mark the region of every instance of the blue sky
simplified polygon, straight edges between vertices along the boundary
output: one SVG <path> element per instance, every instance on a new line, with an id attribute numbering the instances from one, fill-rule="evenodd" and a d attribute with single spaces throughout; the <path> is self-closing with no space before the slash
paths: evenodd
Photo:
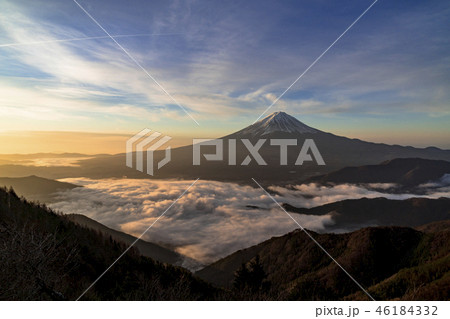
<path id="1" fill-rule="evenodd" d="M 216 137 L 232 132 L 252 123 L 373 1 L 340 1 L 328 0 L 294 1 L 110 1 L 79 0 L 80 4 L 112 35 L 138 35 L 118 37 L 118 41 L 200 123 L 199 127 L 108 38 L 71 41 L 58 41 L 68 39 L 105 36 L 102 30 L 89 19 L 72 0 L 44 1 L 0 0 L 0 129 L 6 131 L 69 131 L 131 134 L 147 127 L 177 136 L 202 137 Z M 391 143 L 418 145 L 436 145 L 450 149 L 450 6 L 448 1 L 406 1 L 379 0 L 372 8 L 269 112 L 283 110 L 312 126 L 338 134 Z"/>

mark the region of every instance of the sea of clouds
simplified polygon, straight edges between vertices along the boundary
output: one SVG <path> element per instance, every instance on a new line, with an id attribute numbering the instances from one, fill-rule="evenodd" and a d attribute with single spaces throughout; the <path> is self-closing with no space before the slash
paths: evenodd
<path id="1" fill-rule="evenodd" d="M 166 212 L 141 239 L 163 244 L 204 264 L 208 264 L 237 250 L 257 244 L 274 236 L 284 235 L 298 227 L 289 216 L 269 198 L 261 188 L 222 182 L 200 180 Z M 55 202 L 48 206 L 67 214 L 83 214 L 111 228 L 137 236 L 141 235 L 188 187 L 194 181 L 180 181 L 129 179 L 108 179 L 94 180 L 86 178 L 71 178 L 59 180 L 83 186 L 59 193 Z M 331 186 L 322 186 L 315 184 L 302 184 L 286 188 L 274 186 L 268 188 L 279 203 L 287 203 L 297 207 L 312 207 L 336 201 L 347 199 L 384 197 L 392 199 L 405 199 L 419 196 L 412 194 L 388 194 L 380 191 L 396 186 L 391 184 L 381 185 L 356 185 L 346 184 Z M 334 223 L 330 215 L 318 216 L 291 214 L 302 227 L 320 232 Z M 444 176 L 439 182 L 422 186 L 432 189 L 434 193 L 420 196 L 435 198 L 443 196 L 450 197 L 450 176 Z M 373 186 L 378 190 L 370 190 Z"/>

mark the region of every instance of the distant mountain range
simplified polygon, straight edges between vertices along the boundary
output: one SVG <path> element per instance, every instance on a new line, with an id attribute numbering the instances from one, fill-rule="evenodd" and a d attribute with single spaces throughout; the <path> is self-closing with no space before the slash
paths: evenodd
<path id="1" fill-rule="evenodd" d="M 325 232 L 336 231 L 345 231 L 354 230 L 369 226 L 403 226 L 414 227 L 433 222 L 450 219 L 450 198 L 431 199 L 425 198 L 412 198 L 404 200 L 392 200 L 384 198 L 376 198 L 372 199 L 364 198 L 359 199 L 346 200 L 335 202 L 312 208 L 299 208 L 283 203 L 283 207 L 289 212 L 307 215 L 314 215 L 319 216 L 326 215 L 330 215 L 334 223 L 331 225 L 325 225 Z"/>
<path id="2" fill-rule="evenodd" d="M 404 188 L 413 189 L 422 184 L 432 181 L 437 181 L 446 174 L 450 174 L 450 162 L 438 160 L 430 160 L 418 158 L 397 159 L 389 160 L 377 165 L 371 165 L 356 167 L 348 167 L 323 175 L 312 177 L 304 182 L 309 183 L 313 182 L 323 184 L 339 184 L 350 183 L 354 184 L 363 183 L 394 183 Z"/>
<path id="3" fill-rule="evenodd" d="M 155 172 L 154 178 L 174 178 L 193 179 L 198 178 L 205 179 L 248 183 L 252 177 L 258 180 L 276 184 L 298 183 L 314 176 L 325 174 L 342 168 L 351 166 L 372 165 L 397 158 L 417 158 L 450 161 L 450 150 L 442 150 L 435 147 L 422 148 L 374 143 L 338 136 L 310 127 L 284 112 L 275 112 L 258 122 L 230 135 L 223 137 L 223 161 L 206 161 L 202 155 L 201 165 L 193 166 L 193 146 L 189 145 L 172 149 L 171 162 Z M 49 178 L 78 177 L 105 178 L 109 177 L 150 178 L 147 174 L 125 166 L 125 154 L 96 156 L 79 162 L 80 167 L 26 167 L 18 165 L 0 165 L 0 174 L 6 176 L 16 176 L 37 175 Z M 326 165 L 317 165 L 316 161 L 309 162 L 305 161 L 302 166 L 294 164 L 306 139 L 313 139 Z M 258 151 L 267 164 L 262 166 L 255 164 L 255 160 L 250 156 L 251 161 L 246 165 L 240 165 L 249 154 L 246 146 L 242 143 L 240 139 L 248 139 L 253 146 L 259 138 L 266 140 Z M 297 146 L 288 146 L 287 165 L 280 165 L 280 146 L 270 144 L 270 139 L 290 139 L 297 140 Z M 230 140 L 236 140 L 236 165 L 228 165 Z M 161 150 L 154 153 L 155 162 L 159 161 L 165 157 L 165 151 Z M 202 154 L 214 153 L 214 148 L 209 146 L 201 146 Z"/>

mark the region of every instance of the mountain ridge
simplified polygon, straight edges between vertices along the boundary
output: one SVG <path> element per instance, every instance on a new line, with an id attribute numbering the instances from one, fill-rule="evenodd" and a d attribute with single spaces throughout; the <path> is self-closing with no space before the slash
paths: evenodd
<path id="1" fill-rule="evenodd" d="M 330 215 L 334 224 L 325 225 L 324 232 L 337 231 L 352 231 L 369 226 L 390 226 L 415 227 L 433 222 L 450 219 L 450 198 L 444 197 L 438 199 L 420 198 L 415 197 L 402 200 L 396 200 L 380 197 L 374 198 L 347 199 L 310 208 L 299 208 L 285 203 L 281 205 L 289 212 L 306 215 L 313 215 L 317 216 Z"/>
<path id="2" fill-rule="evenodd" d="M 447 288 L 450 281 L 449 272 L 450 249 L 446 243 L 450 237 L 449 223 L 444 221 L 445 225 L 438 232 L 426 233 L 410 228 L 400 227 L 371 227 L 344 234 L 320 234 L 308 231 L 333 257 L 345 269 L 377 300 L 447 300 L 450 296 Z M 302 230 L 298 229 L 285 235 L 272 238 L 259 244 L 236 252 L 214 263 L 195 273 L 199 277 L 219 287 L 231 287 L 239 269 L 258 260 L 265 272 L 267 280 L 278 297 L 283 300 L 368 300 L 367 296 L 355 284 Z M 425 287 L 427 293 L 417 294 L 417 286 Z"/>
<path id="3" fill-rule="evenodd" d="M 397 159 L 388 160 L 376 165 L 369 165 L 354 167 L 348 167 L 323 175 L 312 177 L 306 180 L 305 183 L 337 184 L 348 183 L 395 183 L 401 186 L 412 188 L 428 182 L 436 181 L 441 178 L 446 174 L 450 174 L 450 162 L 441 160 L 433 160 L 418 158 L 395 158 Z"/>
<path id="4" fill-rule="evenodd" d="M 138 239 L 133 236 L 110 228 L 84 215 L 76 214 L 67 214 L 63 216 L 73 222 L 81 226 L 101 232 L 106 236 L 110 236 L 113 240 L 122 242 L 128 245 L 135 243 L 134 246 L 139 252 L 143 256 L 149 257 L 157 261 L 174 265 L 181 266 L 183 262 L 183 256 L 182 256 L 175 252 L 165 248 L 157 244 Z"/>
<path id="5" fill-rule="evenodd" d="M 4 186 L 8 188 L 12 187 L 19 196 L 23 196 L 30 200 L 36 200 L 42 202 L 49 202 L 55 198 L 56 192 L 61 191 L 70 190 L 81 186 L 69 183 L 57 181 L 52 179 L 45 178 L 34 175 L 23 177 L 0 177 L 0 187 Z"/>

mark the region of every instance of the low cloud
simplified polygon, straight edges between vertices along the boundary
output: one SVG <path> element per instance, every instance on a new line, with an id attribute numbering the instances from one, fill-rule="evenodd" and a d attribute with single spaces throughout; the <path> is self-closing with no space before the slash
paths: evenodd
<path id="1" fill-rule="evenodd" d="M 331 186 L 325 186 L 313 183 L 309 184 L 305 184 L 297 185 L 287 188 L 276 186 L 269 187 L 269 189 L 277 193 L 282 201 L 298 207 L 304 207 L 309 208 L 347 199 L 356 199 L 364 197 L 369 198 L 385 197 L 385 198 L 397 200 L 401 200 L 413 197 L 421 197 L 421 195 L 411 194 L 392 194 L 381 192 L 379 190 L 392 188 L 391 187 L 396 184 L 385 184 L 377 183 L 376 185 L 378 190 L 375 190 L 368 189 L 362 186 L 351 184 L 342 184 Z"/>
<path id="2" fill-rule="evenodd" d="M 421 189 L 425 190 L 425 193 L 431 195 L 436 198 L 441 197 L 449 197 L 450 191 L 450 174 L 444 174 L 442 177 L 435 181 L 419 185 L 419 189 Z"/>
<path id="3" fill-rule="evenodd" d="M 428 183 L 422 184 L 418 187 L 430 189 L 431 188 L 440 188 L 450 186 L 450 174 L 444 174 L 442 177 L 435 181 L 430 182 Z"/>
<path id="4" fill-rule="evenodd" d="M 259 188 L 215 181 L 199 181 L 143 236 L 144 240 L 160 243 L 173 248 L 180 253 L 206 264 L 214 261 L 238 250 L 257 244 L 274 236 L 281 236 L 299 227 Z M 84 186 L 57 194 L 57 201 L 50 205 L 53 209 L 68 213 L 83 214 L 115 229 L 137 236 L 143 233 L 173 202 L 193 181 L 172 181 L 129 179 L 114 179 L 94 180 L 83 178 L 60 180 Z M 370 190 L 354 185 L 339 185 L 328 187 L 312 184 L 294 186 L 289 189 L 281 187 L 269 187 L 277 201 L 300 207 L 312 207 L 344 199 L 366 197 L 370 198 L 385 197 L 392 199 L 404 199 L 418 196 L 411 194 L 388 194 Z M 292 214 L 299 224 L 308 229 L 316 231 L 324 231 L 327 226 L 334 225 L 330 215 L 318 216 Z"/>

